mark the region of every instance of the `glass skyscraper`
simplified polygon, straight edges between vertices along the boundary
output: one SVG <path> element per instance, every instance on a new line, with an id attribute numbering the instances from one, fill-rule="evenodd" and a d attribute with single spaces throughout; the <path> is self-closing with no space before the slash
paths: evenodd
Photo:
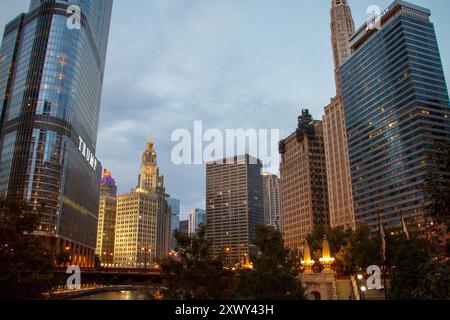
<path id="1" fill-rule="evenodd" d="M 356 221 L 368 223 L 374 229 L 378 227 L 378 220 L 387 228 L 394 228 L 400 225 L 402 217 L 411 222 L 422 219 L 427 200 L 421 186 L 427 174 L 427 170 L 432 162 L 436 142 L 450 140 L 449 105 L 448 93 L 434 27 L 430 20 L 431 12 L 427 9 L 402 1 L 395 1 L 383 14 L 379 19 L 380 24 L 369 27 L 363 25 L 350 40 L 352 55 L 340 68 L 340 75 L 348 138 L 350 163 L 354 196 Z"/>
<path id="2" fill-rule="evenodd" d="M 6 26 L 0 52 L 0 196 L 10 199 L 24 199 L 42 216 L 37 231 L 54 250 L 65 250 L 70 253 L 73 263 L 83 266 L 92 264 L 96 241 L 97 216 L 99 200 L 99 184 L 102 171 L 101 165 L 95 156 L 100 103 L 113 0 L 32 0 L 28 13 L 20 15 Z M 79 29 L 74 23 L 72 5 L 78 6 L 81 11 Z"/>

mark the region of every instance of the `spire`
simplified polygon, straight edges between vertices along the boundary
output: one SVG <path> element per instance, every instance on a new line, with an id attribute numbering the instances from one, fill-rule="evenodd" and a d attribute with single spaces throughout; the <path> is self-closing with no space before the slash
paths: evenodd
<path id="1" fill-rule="evenodd" d="M 157 156 L 155 151 L 154 144 L 152 137 L 150 136 L 147 141 L 146 145 L 146 149 L 143 154 L 142 159 L 142 165 L 147 164 L 152 164 L 156 165 L 156 160 Z"/>

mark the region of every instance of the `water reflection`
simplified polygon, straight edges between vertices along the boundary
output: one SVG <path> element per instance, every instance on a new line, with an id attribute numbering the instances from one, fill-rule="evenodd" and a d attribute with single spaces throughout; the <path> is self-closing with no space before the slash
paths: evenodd
<path id="1" fill-rule="evenodd" d="M 118 301 L 123 300 L 127 301 L 136 300 L 147 300 L 146 295 L 146 294 L 140 291 L 135 290 L 131 291 L 132 290 L 128 291 L 108 292 L 94 294 L 73 299 L 74 300 L 113 300 Z"/>

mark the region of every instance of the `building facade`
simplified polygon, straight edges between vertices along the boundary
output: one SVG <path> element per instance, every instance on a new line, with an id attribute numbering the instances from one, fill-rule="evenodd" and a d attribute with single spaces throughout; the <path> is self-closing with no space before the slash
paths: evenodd
<path id="1" fill-rule="evenodd" d="M 282 230 L 281 225 L 281 201 L 280 184 L 280 180 L 277 176 L 267 172 L 265 172 L 261 175 L 263 175 L 264 201 L 264 221 L 265 225 L 270 226 L 280 231 Z"/>
<path id="2" fill-rule="evenodd" d="M 96 254 L 100 259 L 102 267 L 112 267 L 114 262 L 115 229 L 116 225 L 117 199 L 117 187 L 115 181 L 112 176 L 111 173 L 105 170 L 100 185 L 100 200 L 98 218 L 98 220 Z"/>
<path id="3" fill-rule="evenodd" d="M 340 68 L 340 76 L 347 131 L 355 208 L 356 220 L 364 222 L 375 230 L 381 221 L 386 229 L 400 227 L 402 216 L 408 221 L 421 221 L 427 200 L 421 188 L 435 153 L 435 142 L 450 140 L 449 116 L 450 112 L 448 93 L 434 27 L 430 20 L 431 12 L 427 9 L 402 1 L 395 1 L 384 13 L 380 21 L 380 28 L 367 28 L 364 23 L 350 40 L 352 55 Z"/>
<path id="4" fill-rule="evenodd" d="M 206 224 L 206 211 L 201 209 L 192 209 L 189 215 L 189 223 L 188 227 L 190 236 L 191 235 L 197 235 L 199 230 L 199 226 L 202 225 Z"/>
<path id="5" fill-rule="evenodd" d="M 331 17 L 331 36 L 335 74 L 336 88 L 337 96 L 331 99 L 330 105 L 326 106 L 323 121 L 327 177 L 328 197 L 329 201 L 330 223 L 331 227 L 341 227 L 345 229 L 355 229 L 355 219 L 353 198 L 346 129 L 343 102 L 342 101 L 338 69 L 350 57 L 351 53 L 349 40 L 354 33 L 355 29 L 350 6 L 346 0 L 332 0 L 330 15 Z"/>
<path id="6" fill-rule="evenodd" d="M 314 120 L 307 110 L 303 110 L 298 120 L 298 129 L 288 137 L 280 142 L 281 165 L 280 163 L 281 183 L 282 221 L 284 239 L 286 247 L 296 253 L 301 253 L 306 238 L 318 225 L 329 225 L 328 201 L 323 130 L 322 122 Z"/>
<path id="7" fill-rule="evenodd" d="M 130 193 L 118 196 L 117 207 L 116 228 L 114 254 L 114 267 L 125 268 L 146 268 L 151 267 L 155 263 L 157 243 L 157 219 L 159 207 L 159 200 L 157 195 L 146 190 L 140 189 L 136 189 Z"/>
<path id="8" fill-rule="evenodd" d="M 101 96 L 112 6 L 113 0 L 97 1 L 92 0 L 48 1 L 31 0 L 28 13 L 19 16 L 6 25 L 0 56 L 0 196 L 27 201 L 42 216 L 36 231 L 46 245 L 57 252 L 69 251 L 72 263 L 82 266 L 93 266 L 97 232 L 97 219 L 99 204 L 99 184 L 102 172 L 101 164 L 95 157 Z M 71 5 L 78 5 L 82 11 L 80 29 L 68 28 L 67 8 Z"/>
<path id="9" fill-rule="evenodd" d="M 255 226 L 264 224 L 263 181 L 261 173 L 262 167 L 261 161 L 248 155 L 244 155 L 216 162 L 208 163 L 206 167 L 206 227 L 206 237 L 212 241 L 212 253 L 216 255 L 223 254 L 230 267 L 257 252 L 250 242 L 255 239 Z"/>

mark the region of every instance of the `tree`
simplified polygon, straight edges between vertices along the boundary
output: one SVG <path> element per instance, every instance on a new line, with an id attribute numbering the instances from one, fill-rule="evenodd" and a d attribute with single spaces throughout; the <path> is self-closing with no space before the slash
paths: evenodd
<path id="1" fill-rule="evenodd" d="M 299 266 L 296 260 L 289 255 L 289 250 L 285 249 L 282 234 L 273 228 L 265 226 L 256 226 L 255 230 L 256 234 L 256 238 L 253 244 L 259 249 L 259 254 L 254 259 L 254 269 L 241 269 L 238 274 L 239 280 L 236 291 L 237 298 L 248 300 L 304 300 L 304 289 L 299 278 Z"/>
<path id="2" fill-rule="evenodd" d="M 42 246 L 39 240 L 33 233 L 39 220 L 39 214 L 31 209 L 25 202 L 0 200 L 0 299 L 5 300 L 17 300 L 41 298 L 43 293 L 51 290 L 54 275 L 56 259 L 54 254 Z"/>
<path id="3" fill-rule="evenodd" d="M 428 263 L 429 259 L 428 251 L 426 241 L 425 239 L 419 239 L 415 238 L 408 240 L 402 235 L 391 237 L 390 236 L 388 244 L 388 254 L 391 267 L 391 285 L 388 291 L 390 299 L 401 300 L 409 300 L 417 298 L 414 292 L 418 289 L 420 280 L 428 277 L 423 266 Z"/>
<path id="4" fill-rule="evenodd" d="M 428 196 L 430 201 L 427 209 L 435 221 L 439 223 L 445 223 L 448 227 L 450 224 L 450 142 L 436 144 L 436 148 L 438 152 L 433 155 L 433 166 L 428 171 L 427 179 L 423 185 L 422 188 Z"/>
<path id="5" fill-rule="evenodd" d="M 413 295 L 415 299 L 439 300 L 450 299 L 450 259 L 444 256 L 441 256 L 436 259 L 430 259 L 425 263 L 421 264 L 419 268 L 419 274 L 425 276 L 418 279 L 417 288 L 413 290 Z"/>
<path id="6" fill-rule="evenodd" d="M 340 251 L 341 247 L 346 245 L 349 238 L 353 230 L 345 230 L 340 227 L 336 228 L 332 228 L 328 226 L 317 226 L 313 231 L 306 239 L 311 248 L 315 260 L 321 259 L 321 253 L 323 241 L 325 236 L 326 236 L 330 246 L 330 250 L 332 255 L 334 256 Z"/>
<path id="7" fill-rule="evenodd" d="M 188 236 L 178 231 L 174 231 L 174 236 L 178 244 L 175 257 L 171 257 L 164 259 L 161 263 L 161 268 L 163 276 L 163 288 L 155 294 L 155 299 L 180 300 L 212 300 L 229 299 L 233 297 L 234 281 L 232 272 L 224 268 L 223 259 L 221 256 L 213 257 L 210 252 L 211 242 L 205 238 L 205 226 L 201 226 L 197 236 Z"/>
<path id="8" fill-rule="evenodd" d="M 339 228 L 335 228 L 319 226 L 313 230 L 311 234 L 306 237 L 312 251 L 314 260 L 318 261 L 321 257 L 322 245 L 325 235 L 329 243 L 332 256 L 336 258 L 335 267 L 336 272 L 342 274 L 355 273 L 360 269 L 366 268 L 371 265 L 380 263 L 381 255 L 380 238 L 372 235 L 370 229 L 364 224 L 359 224 L 355 230 Z"/>

